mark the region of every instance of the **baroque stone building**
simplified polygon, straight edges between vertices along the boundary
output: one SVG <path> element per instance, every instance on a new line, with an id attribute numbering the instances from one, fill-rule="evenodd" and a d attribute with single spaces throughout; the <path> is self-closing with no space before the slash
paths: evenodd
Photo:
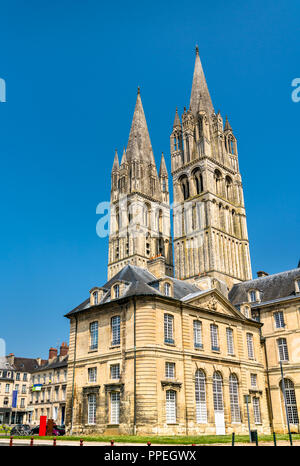
<path id="1" fill-rule="evenodd" d="M 66 315 L 70 322 L 70 332 L 67 385 L 66 428 L 71 433 L 205 434 L 248 433 L 248 421 L 245 397 L 249 400 L 249 423 L 261 433 L 268 433 L 275 428 L 277 432 L 287 430 L 279 361 L 284 362 L 284 377 L 288 403 L 288 416 L 293 429 L 299 430 L 297 399 L 300 382 L 298 370 L 300 360 L 296 350 L 290 351 L 291 361 L 287 360 L 287 345 L 296 345 L 299 329 L 300 269 L 271 276 L 261 272 L 257 279 L 252 280 L 243 191 L 238 163 L 237 142 L 227 117 L 224 124 L 220 113 L 215 114 L 197 49 L 189 110 L 184 109 L 181 121 L 177 109 L 171 136 L 171 164 L 174 198 L 174 270 L 173 263 L 168 178 L 164 156 L 158 174 L 139 90 L 127 146 L 120 163 L 116 152 L 112 168 L 111 211 L 108 268 L 108 282 L 93 286 L 87 299 Z"/>

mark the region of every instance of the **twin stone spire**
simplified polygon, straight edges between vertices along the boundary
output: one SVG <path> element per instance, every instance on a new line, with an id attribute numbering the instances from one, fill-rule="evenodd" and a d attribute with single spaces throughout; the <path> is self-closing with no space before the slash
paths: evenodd
<path id="1" fill-rule="evenodd" d="M 153 175 L 157 177 L 157 171 L 147 124 L 140 93 L 140 88 L 138 88 L 136 103 L 126 151 L 124 147 L 124 149 L 120 165 L 117 151 L 116 150 L 112 171 L 116 171 L 126 164 L 130 164 L 134 161 L 141 162 L 146 165 L 152 167 Z M 190 110 L 195 116 L 199 111 L 204 110 L 209 117 L 214 113 L 214 109 L 208 88 L 199 55 L 198 45 L 196 47 L 196 55 L 192 87 L 190 101 Z M 163 176 L 167 177 L 168 174 L 164 157 L 162 153 L 159 177 Z M 179 118 L 177 107 L 173 127 L 181 127 L 180 117 Z"/>

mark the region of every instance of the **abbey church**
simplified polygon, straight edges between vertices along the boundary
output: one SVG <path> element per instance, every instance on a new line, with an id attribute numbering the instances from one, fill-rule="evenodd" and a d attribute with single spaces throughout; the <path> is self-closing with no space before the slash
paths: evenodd
<path id="1" fill-rule="evenodd" d="M 287 432 L 287 419 L 292 432 L 299 432 L 300 380 L 300 267 L 272 275 L 260 270 L 254 280 L 252 276 L 242 181 L 239 169 L 237 141 L 228 119 L 215 112 L 197 48 L 190 101 L 181 116 L 176 109 L 170 133 L 170 159 L 174 202 L 170 206 L 169 181 L 165 158 L 162 154 L 159 171 L 155 161 L 139 88 L 127 146 L 120 158 L 115 152 L 111 177 L 111 209 L 107 283 L 94 285 L 87 293 L 87 299 L 66 315 L 70 322 L 66 422 L 68 432 L 74 434 L 141 434 L 180 435 L 248 433 L 248 415 L 250 427 L 260 433 Z"/>

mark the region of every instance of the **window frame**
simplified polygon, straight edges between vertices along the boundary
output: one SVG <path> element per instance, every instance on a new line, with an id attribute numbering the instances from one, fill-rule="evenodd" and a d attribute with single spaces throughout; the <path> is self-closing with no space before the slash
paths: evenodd
<path id="1" fill-rule="evenodd" d="M 233 328 L 227 327 L 226 329 L 226 333 L 227 351 L 228 355 L 233 356 L 235 355 L 234 340 Z"/>
<path id="2" fill-rule="evenodd" d="M 97 405 L 96 394 L 92 393 L 89 393 L 87 399 L 88 397 L 88 406 L 87 413 L 88 415 L 87 420 L 87 424 L 90 425 L 96 425 L 96 417 Z"/>
<path id="3" fill-rule="evenodd" d="M 211 346 L 211 350 L 219 352 L 220 350 L 219 340 L 219 336 L 218 325 L 214 324 L 210 324 L 210 328 Z M 215 343 L 217 344 L 214 344 Z"/>
<path id="4" fill-rule="evenodd" d="M 255 359 L 254 342 L 254 337 L 252 333 L 248 332 L 246 333 L 247 351 L 248 355 L 248 359 L 254 360 Z"/>
<path id="5" fill-rule="evenodd" d="M 202 322 L 199 320 L 194 319 L 193 322 L 193 334 L 194 348 L 203 349 L 203 343 L 202 326 Z"/>
<path id="6" fill-rule="evenodd" d="M 111 346 L 119 346 L 121 341 L 121 317 L 120 315 L 116 315 L 111 317 Z"/>
<path id="7" fill-rule="evenodd" d="M 166 405 L 166 424 L 172 425 L 177 423 L 177 393 L 175 390 L 169 389 L 171 390 L 166 390 L 166 397 L 165 401 Z"/>
<path id="8" fill-rule="evenodd" d="M 90 340 L 90 344 L 89 348 L 90 350 L 94 350 L 98 349 L 98 333 L 99 325 L 98 321 L 94 321 L 90 323 L 89 328 L 90 336 L 89 334 Z M 94 329 L 93 330 L 93 325 L 96 328 Z"/>
<path id="9" fill-rule="evenodd" d="M 174 316 L 171 314 L 165 313 L 164 316 L 164 343 L 167 344 L 174 344 Z"/>
<path id="10" fill-rule="evenodd" d="M 279 361 L 284 362 L 288 362 L 289 360 L 289 355 L 288 348 L 287 339 L 283 337 L 277 339 L 277 345 L 278 349 Z"/>

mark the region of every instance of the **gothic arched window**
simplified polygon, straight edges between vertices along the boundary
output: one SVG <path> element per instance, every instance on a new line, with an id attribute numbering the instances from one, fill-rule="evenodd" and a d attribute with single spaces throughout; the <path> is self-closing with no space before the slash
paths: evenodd
<path id="1" fill-rule="evenodd" d="M 203 190 L 203 178 L 201 172 L 199 168 L 198 168 L 194 170 L 192 174 L 194 182 L 195 190 L 196 194 L 200 194 Z"/>
<path id="2" fill-rule="evenodd" d="M 188 179 L 186 175 L 184 175 L 180 180 L 181 187 L 184 200 L 188 199 L 190 197 L 189 184 Z"/>
<path id="3" fill-rule="evenodd" d="M 232 192 L 233 184 L 232 179 L 228 176 L 226 176 L 225 180 L 226 192 L 226 196 L 228 200 L 231 200 L 232 198 Z"/>
<path id="4" fill-rule="evenodd" d="M 222 176 L 219 170 L 215 170 L 214 174 L 215 182 L 215 190 L 217 195 L 222 195 L 222 185 L 221 187 L 222 180 Z"/>

